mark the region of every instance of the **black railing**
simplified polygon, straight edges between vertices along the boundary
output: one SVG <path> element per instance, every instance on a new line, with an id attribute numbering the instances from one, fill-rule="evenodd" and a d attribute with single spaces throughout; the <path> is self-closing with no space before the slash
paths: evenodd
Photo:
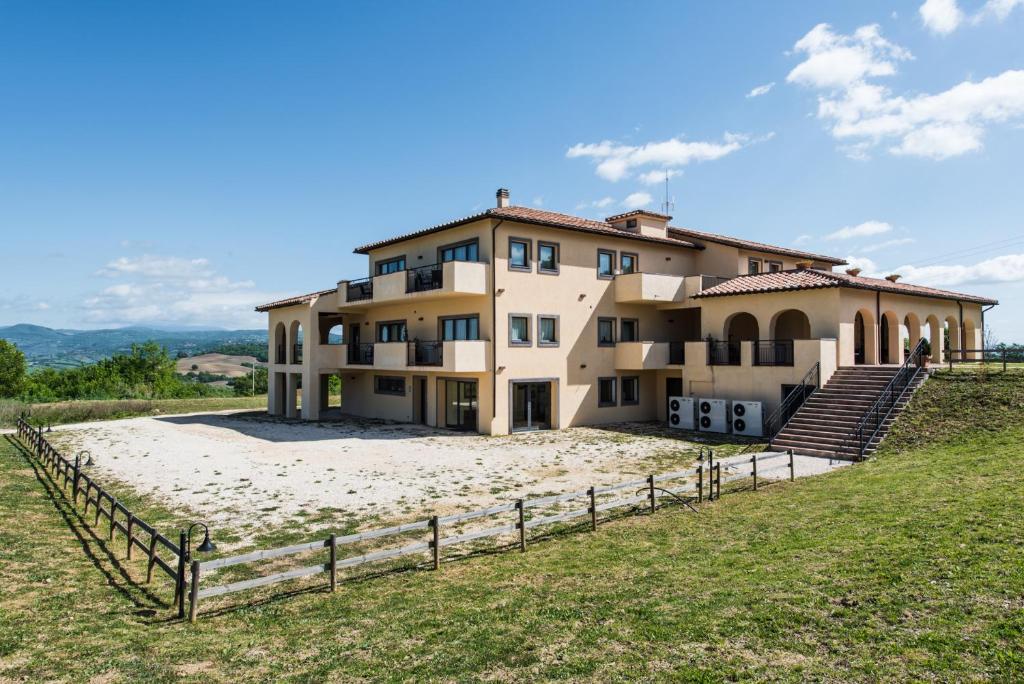
<path id="1" fill-rule="evenodd" d="M 349 281 L 346 286 L 346 301 L 349 302 L 369 300 L 373 297 L 373 278 L 365 278 L 354 281 Z"/>
<path id="2" fill-rule="evenodd" d="M 303 345 L 300 343 L 293 345 L 292 350 L 292 364 L 298 364 L 303 362 Z"/>
<path id="3" fill-rule="evenodd" d="M 722 341 L 707 339 L 708 357 L 707 365 L 712 366 L 737 366 L 741 364 L 740 342 Z"/>
<path id="4" fill-rule="evenodd" d="M 669 365 L 685 365 L 685 342 L 668 342 L 669 356 Z"/>
<path id="5" fill-rule="evenodd" d="M 976 363 L 980 364 L 993 363 L 1001 363 L 1004 372 L 1007 368 L 1007 363 L 1019 363 L 1024 361 L 1024 350 L 1017 347 L 1009 347 L 1009 348 L 945 350 L 946 357 L 950 370 L 955 363 Z"/>
<path id="6" fill-rule="evenodd" d="M 857 453 L 858 458 L 863 458 L 867 449 L 896 405 L 923 370 L 924 348 L 928 341 L 922 338 L 910 353 L 895 375 L 881 392 L 878 398 L 868 410 L 847 437 L 843 446 L 847 448 L 852 447 Z"/>
<path id="7" fill-rule="evenodd" d="M 407 293 L 440 289 L 443 285 L 443 265 L 441 263 L 418 267 L 407 271 Z"/>
<path id="8" fill-rule="evenodd" d="M 754 351 L 753 366 L 794 366 L 794 340 L 760 340 L 754 342 Z"/>
<path id="9" fill-rule="evenodd" d="M 765 434 L 769 437 L 769 446 L 804 402 L 818 389 L 820 382 L 820 362 L 816 362 L 809 370 L 802 379 L 786 396 L 778 408 L 765 419 Z"/>
<path id="10" fill-rule="evenodd" d="M 374 361 L 374 343 L 364 343 L 362 344 L 350 344 L 348 347 L 348 363 L 354 365 L 372 365 Z"/>
<path id="11" fill-rule="evenodd" d="M 443 365 L 443 342 L 439 341 L 412 341 L 408 343 L 408 366 L 439 366 Z"/>
<path id="12" fill-rule="evenodd" d="M 701 291 L 709 289 L 732 279 L 729 277 L 719 276 L 701 275 L 700 287 Z"/>
<path id="13" fill-rule="evenodd" d="M 276 350 L 276 363 L 281 364 L 286 364 L 286 352 L 284 344 L 278 344 Z"/>

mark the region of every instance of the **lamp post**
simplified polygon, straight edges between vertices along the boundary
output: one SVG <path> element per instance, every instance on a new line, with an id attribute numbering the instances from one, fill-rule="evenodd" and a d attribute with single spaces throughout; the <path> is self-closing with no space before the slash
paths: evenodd
<path id="1" fill-rule="evenodd" d="M 195 550 L 200 553 L 208 553 L 216 550 L 216 546 L 211 542 L 208 525 L 201 522 L 195 522 L 190 525 L 187 531 L 181 530 L 179 541 L 181 545 L 178 566 L 178 587 L 176 592 L 178 603 L 179 618 L 185 618 L 185 591 L 186 585 L 185 576 L 186 568 L 191 562 L 192 534 L 196 527 L 203 527 L 204 537 L 202 543 Z M 191 602 L 193 606 L 190 617 L 194 622 L 195 609 L 197 598 L 196 580 L 198 573 L 198 562 L 192 563 L 193 575 L 193 583 Z"/>
<path id="2" fill-rule="evenodd" d="M 195 549 L 199 553 L 208 553 L 216 550 L 216 546 L 212 543 L 208 527 L 205 523 L 197 522 L 190 525 L 187 532 L 187 543 L 185 553 L 187 559 L 191 559 L 192 533 L 196 527 L 202 527 L 204 532 L 204 537 L 202 543 Z"/>

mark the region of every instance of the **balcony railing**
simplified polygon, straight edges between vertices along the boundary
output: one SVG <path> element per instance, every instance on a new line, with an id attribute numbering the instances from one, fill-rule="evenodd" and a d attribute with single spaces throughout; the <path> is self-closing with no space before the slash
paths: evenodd
<path id="1" fill-rule="evenodd" d="M 373 365 L 374 359 L 374 343 L 364 343 L 362 344 L 350 344 L 348 348 L 348 363 L 352 365 Z"/>
<path id="2" fill-rule="evenodd" d="M 354 281 L 348 281 L 346 291 L 346 301 L 351 302 L 369 300 L 373 297 L 373 278 L 365 278 Z"/>
<path id="3" fill-rule="evenodd" d="M 707 339 L 708 357 L 707 365 L 712 366 L 737 366 L 741 365 L 741 357 L 740 344 L 736 342 L 723 341 Z"/>
<path id="4" fill-rule="evenodd" d="M 685 365 L 685 342 L 668 342 L 669 356 L 669 365 Z"/>
<path id="5" fill-rule="evenodd" d="M 443 366 L 443 341 L 412 341 L 408 343 L 408 366 Z"/>
<path id="6" fill-rule="evenodd" d="M 276 364 L 286 364 L 286 349 L 284 344 L 278 344 L 276 350 Z"/>
<path id="7" fill-rule="evenodd" d="M 443 288 L 443 265 L 439 263 L 430 265 L 418 267 L 407 271 L 407 280 L 406 289 L 407 293 L 426 291 Z"/>
<path id="8" fill-rule="evenodd" d="M 709 289 L 732 279 L 733 278 L 722 276 L 701 275 L 700 287 L 701 291 Z"/>
<path id="9" fill-rule="evenodd" d="M 292 350 L 292 364 L 298 364 L 303 362 L 303 344 L 294 344 Z"/>
<path id="10" fill-rule="evenodd" d="M 794 340 L 764 340 L 753 342 L 754 348 L 753 365 L 758 366 L 794 366 Z"/>

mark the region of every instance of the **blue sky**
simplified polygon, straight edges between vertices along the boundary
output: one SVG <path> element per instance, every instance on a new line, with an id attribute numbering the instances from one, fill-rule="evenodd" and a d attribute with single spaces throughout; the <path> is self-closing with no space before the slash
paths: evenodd
<path id="1" fill-rule="evenodd" d="M 523 3 L 5 3 L 0 10 L 0 227 L 6 249 L 0 270 L 0 324 L 23 322 L 77 328 L 149 323 L 262 328 L 254 302 L 322 288 L 365 273 L 365 259 L 350 252 L 357 245 L 491 207 L 496 187 L 510 187 L 514 203 L 597 217 L 662 202 L 663 184 L 644 182 L 670 170 L 675 224 L 850 257 L 872 274 L 899 271 L 914 282 L 995 296 L 1003 302 L 987 316 L 999 340 L 1024 340 L 1024 0 L 918 0 L 911 2 Z"/>

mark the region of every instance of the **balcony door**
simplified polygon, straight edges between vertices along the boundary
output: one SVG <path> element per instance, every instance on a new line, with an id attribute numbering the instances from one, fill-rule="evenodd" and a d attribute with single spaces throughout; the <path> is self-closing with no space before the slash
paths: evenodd
<path id="1" fill-rule="evenodd" d="M 512 431 L 546 430 L 551 428 L 552 399 L 551 382 L 514 382 L 512 388 Z"/>
<path id="2" fill-rule="evenodd" d="M 446 410 L 445 421 L 446 427 L 458 430 L 472 431 L 477 430 L 477 416 L 478 412 L 477 391 L 477 381 L 445 380 L 445 387 Z"/>

